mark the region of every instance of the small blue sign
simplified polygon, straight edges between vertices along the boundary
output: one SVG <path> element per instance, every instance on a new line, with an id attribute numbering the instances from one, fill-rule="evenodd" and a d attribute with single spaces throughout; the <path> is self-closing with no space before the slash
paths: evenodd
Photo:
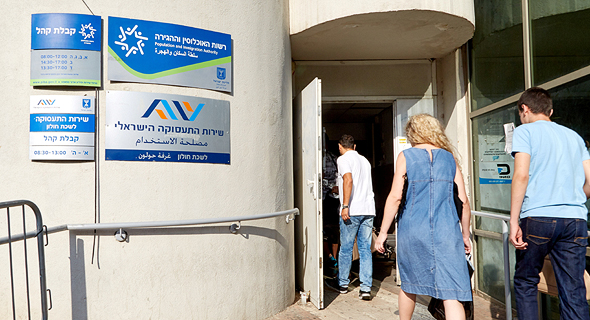
<path id="1" fill-rule="evenodd" d="M 95 115 L 93 114 L 30 114 L 30 132 L 86 132 L 93 133 L 95 129 Z"/>
<path id="2" fill-rule="evenodd" d="M 499 179 L 481 178 L 480 176 L 479 181 L 479 183 L 482 184 L 510 184 L 512 183 L 512 179 Z"/>
<path id="3" fill-rule="evenodd" d="M 44 49 L 71 49 L 80 50 L 101 51 L 101 16 L 76 14 L 54 13 L 47 13 L 45 14 L 32 14 L 31 39 L 31 49 L 35 50 Z"/>

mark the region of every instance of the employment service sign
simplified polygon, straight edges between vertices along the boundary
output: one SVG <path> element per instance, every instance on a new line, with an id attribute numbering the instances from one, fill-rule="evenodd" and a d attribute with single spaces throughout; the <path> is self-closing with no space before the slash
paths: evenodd
<path id="1" fill-rule="evenodd" d="M 35 95 L 30 97 L 30 138 L 29 159 L 34 160 L 94 160 L 95 120 L 95 99 L 91 96 L 47 95 Z"/>
<path id="2" fill-rule="evenodd" d="M 105 154 L 106 160 L 211 163 L 230 164 L 230 105 L 228 101 L 200 98 L 191 96 L 120 91 L 108 91 L 106 97 L 106 149 Z"/>
<path id="3" fill-rule="evenodd" d="M 209 89 L 227 92 L 231 92 L 232 73 L 231 64 L 231 35 L 212 31 L 174 24 L 114 17 L 108 17 L 108 45 L 109 57 L 108 80 L 176 85 L 183 86 Z"/>

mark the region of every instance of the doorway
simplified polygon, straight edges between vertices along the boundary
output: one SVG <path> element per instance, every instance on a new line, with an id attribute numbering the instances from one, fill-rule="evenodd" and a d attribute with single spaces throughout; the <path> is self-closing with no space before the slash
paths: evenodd
<path id="1" fill-rule="evenodd" d="M 390 190 L 393 176 L 394 160 L 393 140 L 394 128 L 393 103 L 352 103 L 322 103 L 322 125 L 326 133 L 324 148 L 339 157 L 338 140 L 344 134 L 349 134 L 354 137 L 358 152 L 370 161 L 372 168 L 373 191 L 375 195 L 376 215 L 374 226 L 379 227 L 381 223 L 385 201 Z"/>

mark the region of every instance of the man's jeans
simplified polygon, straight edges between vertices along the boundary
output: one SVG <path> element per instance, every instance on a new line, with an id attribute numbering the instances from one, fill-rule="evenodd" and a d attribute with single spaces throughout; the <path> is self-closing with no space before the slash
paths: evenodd
<path id="1" fill-rule="evenodd" d="M 538 319 L 537 285 L 540 279 L 539 274 L 542 269 L 545 256 L 549 254 L 557 282 L 560 302 L 560 318 L 564 320 L 574 319 L 590 320 L 588 304 L 586 300 L 586 290 L 583 277 L 586 264 L 585 258 L 586 248 L 588 241 L 587 225 L 585 220 L 579 219 L 554 218 L 548 217 L 529 217 L 521 220 L 520 224 L 523 234 L 523 241 L 528 243 L 526 250 L 516 250 L 516 265 L 514 279 L 515 296 L 519 320 Z"/>
<path id="2" fill-rule="evenodd" d="M 345 221 L 340 217 L 340 242 L 341 244 L 338 257 L 338 261 L 339 273 L 338 278 L 340 286 L 347 286 L 350 282 L 349 278 L 352 261 L 352 253 L 355 237 L 357 240 L 357 244 L 359 252 L 359 261 L 360 265 L 359 269 L 360 287 L 362 291 L 370 291 L 372 284 L 372 257 L 371 248 L 373 221 L 374 216 L 351 216 L 349 220 Z"/>

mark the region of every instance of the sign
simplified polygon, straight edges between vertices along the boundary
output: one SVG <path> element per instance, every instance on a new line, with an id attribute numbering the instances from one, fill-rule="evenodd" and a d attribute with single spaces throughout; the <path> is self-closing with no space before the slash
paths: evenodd
<path id="1" fill-rule="evenodd" d="M 31 42 L 31 50 L 56 49 L 65 49 L 82 50 L 101 51 L 101 17 L 92 15 L 57 13 L 48 13 L 44 14 L 32 14 Z"/>
<path id="2" fill-rule="evenodd" d="M 106 97 L 106 144 L 105 160 L 138 161 L 183 162 L 221 163 L 230 164 L 230 106 L 228 101 L 210 99 L 179 95 L 117 91 L 108 91 Z"/>
<path id="3" fill-rule="evenodd" d="M 101 52 L 97 51 L 73 50 L 33 50 L 31 53 L 31 76 L 30 85 L 35 86 L 57 85 L 64 86 L 83 86 L 100 87 L 100 67 Z"/>
<path id="4" fill-rule="evenodd" d="M 479 180 L 481 203 L 481 207 L 488 210 L 492 209 L 497 210 L 510 211 L 510 200 L 511 185 L 514 166 L 514 161 L 509 154 L 505 153 L 505 139 L 503 135 L 497 134 L 490 134 L 488 135 L 479 135 L 478 139 L 479 143 Z"/>
<path id="5" fill-rule="evenodd" d="M 55 13 L 46 14 L 32 14 L 31 41 L 31 75 L 30 86 L 80 86 L 101 87 L 100 73 L 101 53 L 101 16 Z"/>
<path id="6" fill-rule="evenodd" d="M 30 143 L 29 159 L 34 160 L 94 160 L 95 109 L 95 100 L 93 96 L 37 95 L 30 97 Z"/>
<path id="7" fill-rule="evenodd" d="M 227 34 L 179 25 L 114 17 L 108 17 L 108 40 L 109 62 L 108 76 L 109 80 L 175 85 L 209 89 L 227 92 L 231 92 L 232 74 L 231 63 L 232 59 L 231 36 Z"/>

